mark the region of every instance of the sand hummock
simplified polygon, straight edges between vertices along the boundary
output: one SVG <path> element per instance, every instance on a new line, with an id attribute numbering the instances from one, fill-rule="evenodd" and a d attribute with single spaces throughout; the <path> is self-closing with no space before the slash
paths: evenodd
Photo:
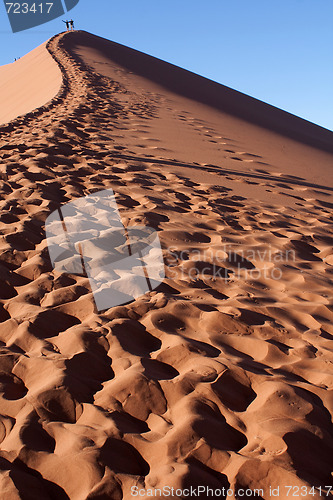
<path id="1" fill-rule="evenodd" d="M 313 498 L 329 497 L 332 483 L 333 282 L 333 133 L 233 90 L 149 56 L 82 31 L 61 34 L 13 64 L 0 68 L 0 238 L 0 499 L 131 499 L 133 491 L 143 490 L 140 498 L 151 498 L 154 487 L 231 489 L 233 499 L 243 498 L 241 489 L 260 490 L 255 498 L 277 498 L 269 490 L 280 488 L 278 499 L 288 498 L 286 485 Z M 159 232 L 167 275 L 162 285 L 133 302 L 97 313 L 87 276 L 56 272 L 51 265 L 45 233 L 46 217 L 66 203 L 92 193 L 113 188 L 123 225 L 148 225 Z M 198 498 L 212 498 L 206 491 Z"/>

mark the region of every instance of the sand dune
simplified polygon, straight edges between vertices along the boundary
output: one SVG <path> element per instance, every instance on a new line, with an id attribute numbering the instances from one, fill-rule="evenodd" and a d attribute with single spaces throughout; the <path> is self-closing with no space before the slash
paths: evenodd
<path id="1" fill-rule="evenodd" d="M 287 485 L 311 498 L 331 497 L 333 441 L 332 435 L 333 243 L 332 211 L 333 201 L 332 137 L 333 133 L 225 87 L 135 51 L 82 31 L 54 36 L 46 45 L 14 64 L 0 69 L 2 86 L 10 88 L 14 69 L 22 68 L 24 78 L 33 82 L 48 74 L 44 93 L 18 99 L 0 129 L 0 414 L 1 498 L 90 499 L 131 499 L 136 487 L 147 492 L 139 498 L 151 498 L 151 489 L 204 487 L 233 490 L 227 498 L 241 499 L 243 489 L 260 490 L 256 498 L 277 498 L 269 490 L 279 488 L 279 499 L 289 498 Z M 167 277 L 161 286 L 129 304 L 97 313 L 88 279 L 85 275 L 61 274 L 52 268 L 45 236 L 45 222 L 50 213 L 69 201 L 110 187 L 114 190 L 123 225 L 149 225 L 157 230 L 162 244 Z M 199 498 L 213 498 L 205 492 Z"/>
<path id="2" fill-rule="evenodd" d="M 52 59 L 46 48 L 46 43 L 42 45 L 23 57 L 12 63 L 5 66 L 0 67 L 0 91 L 1 95 L 0 124 L 6 123 L 21 115 L 28 113 L 42 106 L 53 98 L 59 91 L 62 84 L 62 76 L 58 66 Z"/>

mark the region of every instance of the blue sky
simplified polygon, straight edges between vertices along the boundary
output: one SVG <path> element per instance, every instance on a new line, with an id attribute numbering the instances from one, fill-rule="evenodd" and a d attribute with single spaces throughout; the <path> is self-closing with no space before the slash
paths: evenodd
<path id="1" fill-rule="evenodd" d="M 333 129 L 333 95 L 332 91 L 333 73 L 332 55 L 333 51 L 333 0 L 167 0 L 82 0 L 68 15 L 74 19 L 77 29 L 82 29 L 137 49 L 197 73 L 307 119 L 329 129 Z M 28 52 L 55 34 L 63 30 L 63 23 L 58 19 L 30 30 L 15 34 L 11 32 L 4 5 L 0 5 L 0 65 L 9 63 Z"/>

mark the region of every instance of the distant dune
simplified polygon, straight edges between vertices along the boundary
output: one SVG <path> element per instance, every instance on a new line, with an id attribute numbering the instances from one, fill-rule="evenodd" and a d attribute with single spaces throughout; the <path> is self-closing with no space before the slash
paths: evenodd
<path id="1" fill-rule="evenodd" d="M 333 133 L 257 100 L 165 62 L 83 31 L 59 34 L 17 62 L 0 68 L 0 449 L 1 464 L 0 499 L 129 499 L 140 490 L 140 498 L 151 498 L 154 489 L 178 488 L 183 490 L 200 487 L 222 490 L 216 497 L 240 499 L 244 490 L 257 491 L 255 498 L 277 498 L 270 490 L 280 488 L 278 498 L 288 498 L 288 486 L 313 498 L 331 497 L 333 442 L 332 432 L 333 244 Z M 147 225 L 159 232 L 167 276 L 162 285 L 133 302 L 97 313 L 88 279 L 85 275 L 61 274 L 52 268 L 45 233 L 46 217 L 66 203 L 107 188 L 114 190 L 123 225 Z M 205 490 L 198 498 L 212 498 Z"/>
<path id="2" fill-rule="evenodd" d="M 10 64 L 0 67 L 0 93 L 1 97 L 0 120 L 0 124 L 8 122 L 37 108 L 42 106 L 54 97 L 59 91 L 62 84 L 62 76 L 58 66 L 52 59 L 46 48 L 46 44 L 43 44 L 25 56 Z"/>

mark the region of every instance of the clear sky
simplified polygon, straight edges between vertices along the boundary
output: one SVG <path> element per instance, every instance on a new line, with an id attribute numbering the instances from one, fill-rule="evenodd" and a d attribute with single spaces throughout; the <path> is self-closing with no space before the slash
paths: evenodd
<path id="1" fill-rule="evenodd" d="M 85 30 L 153 55 L 281 108 L 327 128 L 333 129 L 333 65 L 332 61 L 333 47 L 333 0 L 174 0 L 80 0 L 79 4 L 67 15 L 74 18 L 76 28 Z M 64 26 L 60 19 L 20 33 L 12 34 L 4 5 L 0 3 L 0 65 L 10 63 L 17 57 L 22 56 L 55 34 L 63 30 Z"/>

